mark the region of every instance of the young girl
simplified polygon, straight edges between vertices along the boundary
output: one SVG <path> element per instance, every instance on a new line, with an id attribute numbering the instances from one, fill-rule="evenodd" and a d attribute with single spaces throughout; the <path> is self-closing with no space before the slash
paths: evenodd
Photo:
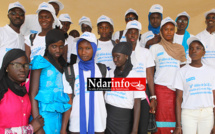
<path id="1" fill-rule="evenodd" d="M 96 58 L 95 59 L 96 63 L 102 63 L 106 65 L 108 69 L 109 70 L 114 68 L 115 66 L 112 58 L 112 54 L 111 52 L 113 48 L 115 43 L 111 40 L 110 36 L 113 31 L 113 23 L 111 19 L 109 17 L 102 15 L 103 16 L 99 17 L 97 21 L 98 33 L 100 36 L 100 38 L 98 40 L 98 46 L 96 54 Z"/>
<path id="2" fill-rule="evenodd" d="M 149 91 L 151 95 L 151 102 L 150 107 L 146 99 L 143 99 L 141 102 L 141 112 L 139 126 L 139 133 L 142 134 L 147 134 L 148 121 L 149 117 L 149 112 L 154 114 L 156 110 L 156 97 L 154 91 L 154 80 L 153 82 L 154 75 L 153 77 L 154 71 L 154 65 L 155 65 L 151 54 L 149 50 L 140 46 L 139 37 L 140 32 L 142 27 L 140 22 L 139 22 L 135 20 L 127 23 L 125 32 L 125 36 L 127 41 L 132 44 L 132 48 L 131 61 L 133 65 L 132 71 L 133 70 L 135 70 L 137 72 L 143 77 L 147 79 L 146 84 L 147 82 L 147 85 L 146 92 L 149 97 Z"/>
<path id="3" fill-rule="evenodd" d="M 215 80 L 215 75 L 214 77 L 215 70 L 212 68 L 202 63 L 201 59 L 205 53 L 205 47 L 203 43 L 196 37 L 192 37 L 187 40 L 187 44 L 189 45 L 189 55 L 192 60 L 191 63 L 186 65 L 179 70 L 178 71 L 175 79 L 174 86 L 176 89 L 176 126 L 174 134 L 181 134 L 183 130 L 183 134 L 206 134 L 215 133 L 214 120 L 214 112 Z"/>
<path id="4" fill-rule="evenodd" d="M 46 47 L 45 42 L 45 37 L 48 31 L 50 31 L 52 28 L 53 23 L 57 20 L 57 18 L 55 14 L 55 10 L 54 10 L 53 6 L 45 2 L 44 2 L 40 4 L 37 11 L 38 15 L 38 20 L 42 30 L 40 33 L 36 34 L 31 34 L 30 36 L 26 36 L 25 39 L 25 48 L 26 54 L 29 60 L 33 60 L 34 56 L 39 55 L 43 56 L 45 52 Z"/>
<path id="5" fill-rule="evenodd" d="M 31 104 L 29 98 L 29 96 L 27 92 L 24 84 L 25 84 L 26 79 L 30 66 L 26 55 L 24 50 L 19 49 L 13 49 L 9 51 L 8 51 L 4 57 L 2 64 L 2 66 L 0 72 L 0 127 L 0 133 L 3 134 L 10 134 L 14 133 L 21 134 L 32 134 L 41 128 L 44 124 L 44 119 L 40 116 L 38 116 L 29 123 L 29 119 L 31 112 Z"/>
<path id="6" fill-rule="evenodd" d="M 41 114 L 45 121 L 45 124 L 43 128 L 38 131 L 42 132 L 48 134 L 60 133 L 63 117 L 63 113 L 70 109 L 71 105 L 68 103 L 69 99 L 68 95 L 63 92 L 63 84 L 62 80 L 63 68 L 66 64 L 66 62 L 62 56 L 65 41 L 64 34 L 61 30 L 54 29 L 49 31 L 46 36 L 46 48 L 44 58 L 40 55 L 36 56 L 31 63 L 32 63 L 32 70 L 30 86 L 30 98 L 32 106 L 32 115 L 34 119 L 36 117 Z M 63 128 L 67 126 L 62 126 Z"/>
<path id="7" fill-rule="evenodd" d="M 152 45 L 150 48 L 151 53 L 156 65 L 156 70 L 154 78 L 155 86 L 155 93 L 157 97 L 157 103 L 158 101 L 156 116 L 156 121 L 158 129 L 158 130 L 157 134 L 164 133 L 169 133 L 173 132 L 175 125 L 175 90 L 173 87 L 173 82 L 177 71 L 180 67 L 181 64 L 185 63 L 186 60 L 185 53 L 183 46 L 178 44 L 173 43 L 173 40 L 175 31 L 175 27 L 176 23 L 169 16 L 161 21 L 161 27 L 160 31 L 161 41 L 157 44 Z"/>
<path id="8" fill-rule="evenodd" d="M 109 91 L 105 93 L 105 98 L 107 105 L 106 104 L 107 112 L 107 125 L 106 134 L 125 134 L 136 133 L 138 132 L 138 128 L 140 116 L 141 102 L 141 98 L 145 98 L 145 92 L 141 91 Z M 113 59 L 116 66 L 115 70 L 111 70 L 110 72 L 110 76 L 113 77 L 142 77 L 134 70 L 132 70 L 133 67 L 130 56 L 132 52 L 132 46 L 130 43 L 126 42 L 121 42 L 114 47 L 112 51 Z M 133 114 L 132 116 L 132 109 L 134 109 Z M 132 121 L 133 118 L 133 123 Z"/>
<path id="9" fill-rule="evenodd" d="M 79 134 L 84 134 L 88 133 L 89 134 L 100 133 L 100 134 L 104 133 L 104 131 L 106 127 L 106 115 L 107 117 L 103 93 L 104 92 L 98 91 L 97 92 L 91 91 L 87 91 L 87 78 L 102 77 L 102 74 L 98 66 L 95 62 L 95 60 L 94 60 L 97 48 L 97 40 L 94 34 L 93 34 L 89 32 L 85 32 L 80 36 L 81 37 L 76 39 L 77 43 L 76 47 L 77 49 L 77 55 L 80 61 L 77 63 L 73 65 L 75 79 L 74 88 L 70 86 L 66 78 L 65 74 L 63 74 L 63 76 L 64 92 L 67 93 L 72 99 L 72 94 L 74 94 L 74 97 L 72 101 L 70 98 L 70 104 L 72 104 L 72 110 L 70 115 L 70 119 L 69 130 L 72 134 L 81 133 Z M 65 125 L 68 121 L 69 115 L 66 122 L 65 120 Z M 108 76 L 108 73 L 105 75 Z M 107 69 L 106 72 L 108 72 Z"/>

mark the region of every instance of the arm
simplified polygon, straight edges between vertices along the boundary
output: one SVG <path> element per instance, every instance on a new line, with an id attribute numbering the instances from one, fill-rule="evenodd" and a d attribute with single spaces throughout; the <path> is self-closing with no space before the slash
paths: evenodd
<path id="1" fill-rule="evenodd" d="M 215 134 L 215 121 L 212 129 L 211 132 L 211 134 Z M 215 104 L 215 90 L 213 90 L 213 94 L 214 106 Z M 215 120 L 215 106 L 213 109 L 214 117 L 214 122 Z"/>
<path id="2" fill-rule="evenodd" d="M 31 51 L 30 47 L 26 44 L 25 45 L 25 51 L 29 61 L 30 63 L 30 57 Z"/>
<path id="3" fill-rule="evenodd" d="M 147 80 L 150 93 L 151 96 L 155 95 L 154 88 L 154 67 L 148 67 L 150 68 L 146 68 L 146 78 Z M 150 111 L 149 112 L 154 114 L 155 112 L 154 111 L 156 110 L 157 102 L 154 97 L 152 100 L 151 98 L 150 105 Z"/>
<path id="4" fill-rule="evenodd" d="M 32 134 L 36 132 L 42 127 L 44 126 L 44 118 L 43 120 L 42 116 L 37 116 L 36 118 L 32 120 L 30 124 L 26 126 L 15 127 L 7 128 L 4 130 L 0 130 L 1 133 L 11 133 L 26 134 Z"/>
<path id="5" fill-rule="evenodd" d="M 160 35 L 155 34 L 155 37 L 152 39 L 147 41 L 146 46 L 145 44 L 145 48 L 148 48 L 148 50 L 151 45 L 159 43 L 161 39 Z"/>
<path id="6" fill-rule="evenodd" d="M 38 92 L 39 88 L 39 83 L 41 71 L 41 69 L 37 70 L 32 70 L 30 81 L 30 84 L 29 95 L 32 107 L 32 114 L 34 120 L 39 114 L 38 104 L 37 100 L 34 99 Z M 43 129 L 44 128 L 42 128 L 38 130 L 38 132 L 43 133 L 45 133 Z"/>
<path id="7" fill-rule="evenodd" d="M 131 134 L 137 134 L 138 132 L 138 128 L 139 124 L 140 114 L 141 100 L 140 98 L 136 98 L 135 100 L 134 98 L 134 115 L 133 126 Z"/>
<path id="8" fill-rule="evenodd" d="M 181 107 L 182 101 L 183 91 L 176 89 L 176 127 L 174 131 L 174 134 L 182 134 L 181 119 Z"/>
<path id="9" fill-rule="evenodd" d="M 60 133 L 63 134 L 67 134 L 66 130 L 69 119 L 72 109 L 72 106 L 70 109 L 63 114 L 62 124 L 61 131 Z M 68 95 L 70 99 L 68 103 L 69 103 L 71 106 L 73 102 L 72 98 L 72 94 L 68 94 Z"/>

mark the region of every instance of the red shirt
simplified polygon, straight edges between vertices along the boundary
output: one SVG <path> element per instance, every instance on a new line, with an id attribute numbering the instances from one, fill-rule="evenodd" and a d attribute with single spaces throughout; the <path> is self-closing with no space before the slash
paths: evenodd
<path id="1" fill-rule="evenodd" d="M 17 95 L 14 93 L 9 89 L 8 90 L 4 95 L 3 99 L 0 102 L 0 134 L 3 134 L 5 129 L 5 128 L 18 127 L 23 126 L 27 126 L 29 122 L 29 118 L 31 114 L 31 105 L 29 97 L 29 96 L 27 93 L 26 95 L 22 97 Z"/>

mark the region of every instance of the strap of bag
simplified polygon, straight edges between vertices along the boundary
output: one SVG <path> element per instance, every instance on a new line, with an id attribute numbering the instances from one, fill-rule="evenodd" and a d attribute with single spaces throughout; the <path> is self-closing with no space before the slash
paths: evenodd
<path id="1" fill-rule="evenodd" d="M 120 32 L 119 37 L 119 41 L 121 39 L 123 34 L 123 29 L 122 31 L 118 31 Z"/>
<path id="2" fill-rule="evenodd" d="M 75 74 L 74 70 L 73 65 L 70 65 L 68 66 L 64 69 L 65 73 L 66 79 L 69 83 L 72 88 L 72 97 L 73 99 L 75 95 L 74 94 L 74 90 L 75 78 Z M 97 63 L 98 66 L 102 75 L 102 77 L 106 77 L 107 72 L 106 65 L 105 65 L 101 63 Z"/>
<path id="3" fill-rule="evenodd" d="M 107 73 L 107 69 L 105 64 L 99 63 L 95 63 L 97 64 L 99 68 L 103 78 L 105 78 Z"/>
<path id="4" fill-rule="evenodd" d="M 73 99 L 75 95 L 74 94 L 74 89 L 75 79 L 75 75 L 73 65 L 70 65 L 68 66 L 64 69 L 66 77 L 66 79 L 69 83 L 72 88 L 72 97 Z"/>
<path id="5" fill-rule="evenodd" d="M 147 103 L 148 101 L 149 106 L 150 106 L 150 102 L 148 97 L 146 93 L 147 92 L 145 92 Z"/>
<path id="6" fill-rule="evenodd" d="M 31 44 L 31 46 L 33 46 L 33 42 L 36 36 L 36 33 L 32 34 L 29 36 L 29 37 Z"/>

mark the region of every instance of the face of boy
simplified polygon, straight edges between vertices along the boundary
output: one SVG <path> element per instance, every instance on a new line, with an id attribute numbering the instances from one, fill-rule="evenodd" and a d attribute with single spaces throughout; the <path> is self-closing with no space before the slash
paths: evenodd
<path id="1" fill-rule="evenodd" d="M 92 59 L 93 53 L 93 49 L 90 43 L 91 42 L 89 42 L 85 40 L 84 40 L 80 42 L 79 41 L 78 48 L 78 54 L 83 61 L 88 61 Z"/>

